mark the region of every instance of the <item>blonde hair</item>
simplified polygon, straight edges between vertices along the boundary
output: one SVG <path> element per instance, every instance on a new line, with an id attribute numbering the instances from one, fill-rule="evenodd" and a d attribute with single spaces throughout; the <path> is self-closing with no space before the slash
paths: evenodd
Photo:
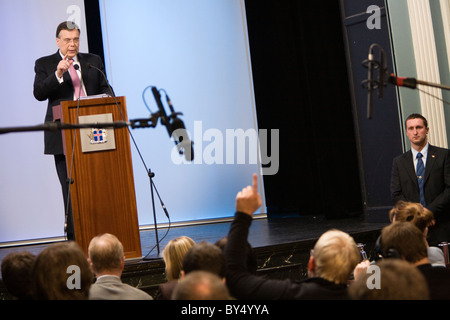
<path id="1" fill-rule="evenodd" d="M 162 256 L 165 263 L 166 276 L 168 280 L 172 280 L 180 278 L 180 272 L 182 269 L 182 262 L 185 255 L 188 250 L 195 244 L 194 240 L 189 237 L 185 236 L 181 236 L 176 238 L 169 241 L 162 252 Z"/>
<path id="2" fill-rule="evenodd" d="M 349 279 L 351 273 L 360 260 L 360 254 L 354 239 L 346 233 L 339 230 L 332 229 L 326 232 L 319 238 L 314 247 L 314 255 L 315 275 L 337 284 L 345 284 Z"/>
<path id="3" fill-rule="evenodd" d="M 423 207 L 420 203 L 400 201 L 389 211 L 389 217 L 391 222 L 410 222 L 418 228 L 423 232 L 431 224 L 434 217 L 432 212 L 426 208 Z"/>

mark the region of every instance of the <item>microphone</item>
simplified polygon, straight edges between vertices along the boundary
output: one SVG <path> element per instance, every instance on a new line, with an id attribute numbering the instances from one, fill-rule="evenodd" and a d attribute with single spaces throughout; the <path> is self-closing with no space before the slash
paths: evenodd
<path id="1" fill-rule="evenodd" d="M 372 90 L 374 89 L 373 82 L 373 63 L 374 57 L 373 59 L 373 54 L 369 52 L 368 59 L 368 80 L 367 78 L 368 84 L 367 107 L 367 117 L 369 120 L 372 116 L 372 107 L 373 101 Z"/>
<path id="2" fill-rule="evenodd" d="M 367 102 L 367 118 L 371 119 L 372 115 L 373 93 L 373 89 L 378 89 L 378 98 L 382 98 L 383 94 L 383 88 L 385 85 L 385 80 L 384 78 L 387 73 L 387 68 L 386 64 L 385 53 L 382 47 L 374 42 L 369 48 L 368 59 L 364 60 L 362 63 L 364 67 L 368 68 L 368 78 L 361 83 L 363 87 L 368 89 Z M 374 60 L 373 48 L 377 47 L 379 49 L 380 61 Z M 378 80 L 374 80 L 374 70 L 378 68 Z"/>
<path id="3" fill-rule="evenodd" d="M 179 154 L 184 154 L 186 161 L 192 161 L 194 157 L 193 144 L 188 135 L 183 121 L 177 117 L 183 114 L 175 112 L 173 106 L 167 94 L 166 95 L 166 99 L 169 105 L 172 114 L 168 117 L 167 115 L 161 101 L 161 97 L 159 92 L 157 88 L 153 86 L 152 88 L 152 92 L 159 109 L 159 113 L 161 118 L 161 122 L 166 128 L 170 137 L 174 140 L 175 144 L 177 147 Z"/>

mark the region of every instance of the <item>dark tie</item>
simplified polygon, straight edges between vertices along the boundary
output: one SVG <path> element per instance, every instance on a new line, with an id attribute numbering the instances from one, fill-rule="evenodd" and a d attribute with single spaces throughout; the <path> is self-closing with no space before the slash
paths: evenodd
<path id="1" fill-rule="evenodd" d="M 420 194 L 420 202 L 423 206 L 427 206 L 426 205 L 424 194 L 424 181 L 425 169 L 424 164 L 422 160 L 423 155 L 419 152 L 417 155 L 416 175 L 417 175 L 418 182 Z"/>

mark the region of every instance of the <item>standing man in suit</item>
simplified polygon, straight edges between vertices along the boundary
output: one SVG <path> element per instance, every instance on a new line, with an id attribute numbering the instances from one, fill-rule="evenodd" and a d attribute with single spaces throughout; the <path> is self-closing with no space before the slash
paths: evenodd
<path id="1" fill-rule="evenodd" d="M 97 70 L 91 66 L 98 68 L 104 72 L 104 66 L 100 57 L 93 54 L 79 53 L 80 28 L 71 21 L 65 21 L 58 25 L 56 32 L 56 43 L 59 49 L 56 53 L 38 59 L 35 63 L 34 95 L 37 100 L 42 101 L 48 100 L 45 122 L 53 122 L 53 106 L 59 105 L 64 100 L 75 100 L 82 96 L 94 95 L 104 93 L 109 95 L 113 94 L 105 77 Z M 68 190 L 68 183 L 67 166 L 63 148 L 61 131 L 44 131 L 44 153 L 54 155 L 57 172 L 62 188 L 66 217 L 66 235 L 69 240 L 74 240 L 74 233 L 72 212 Z"/>
<path id="2" fill-rule="evenodd" d="M 427 119 L 419 114 L 412 114 L 405 120 L 405 127 L 407 136 L 411 144 L 411 149 L 403 154 L 394 159 L 391 178 L 391 195 L 394 202 L 401 200 L 420 203 L 434 213 L 435 221 L 433 226 L 429 228 L 429 236 L 428 241 L 430 245 L 436 245 L 443 241 L 447 242 L 450 241 L 450 150 L 437 147 L 429 144 L 427 137 L 429 131 Z M 421 159 L 425 169 L 423 174 L 420 173 Z M 421 194 L 419 184 L 423 184 L 423 197 Z"/>

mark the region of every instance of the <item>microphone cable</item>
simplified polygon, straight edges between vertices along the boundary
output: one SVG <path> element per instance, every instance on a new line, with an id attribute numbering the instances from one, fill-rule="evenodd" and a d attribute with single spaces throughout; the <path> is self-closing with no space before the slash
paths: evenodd
<path id="1" fill-rule="evenodd" d="M 65 221 L 64 232 L 66 240 L 68 240 L 67 236 L 68 216 L 69 207 L 72 212 L 72 224 L 74 228 L 73 213 L 72 208 L 71 193 L 70 195 L 71 190 L 71 186 L 73 182 L 72 179 L 73 168 L 74 158 L 74 154 L 76 139 L 76 130 L 78 129 L 73 129 L 72 154 L 71 152 L 70 167 L 67 181 L 68 187 L 66 204 L 65 213 Z M 76 115 L 76 124 L 79 124 L 78 117 L 79 113 L 80 101 L 80 97 L 81 91 L 84 86 L 83 78 L 80 76 L 80 86 L 78 94 L 77 102 Z M 77 72 L 80 67 L 76 64 L 74 68 Z M 72 231 L 75 232 L 75 230 Z M 81 75 L 81 71 L 80 74 Z"/>

